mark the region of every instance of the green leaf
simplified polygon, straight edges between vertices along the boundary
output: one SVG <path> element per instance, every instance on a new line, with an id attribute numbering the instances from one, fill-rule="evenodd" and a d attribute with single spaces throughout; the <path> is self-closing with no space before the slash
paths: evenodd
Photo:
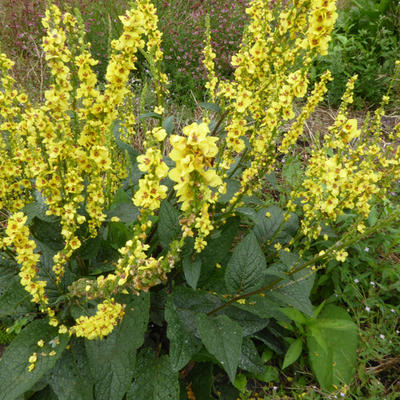
<path id="1" fill-rule="evenodd" d="M 52 389 L 57 396 L 59 400 L 89 400 L 93 399 L 93 379 L 90 373 L 88 360 L 86 354 L 83 340 L 74 339 L 71 345 L 70 351 L 65 351 L 62 356 L 57 362 L 50 375 L 49 382 Z"/>
<path id="2" fill-rule="evenodd" d="M 220 108 L 217 104 L 208 102 L 200 102 L 196 104 L 202 108 L 212 111 L 219 114 L 221 113 L 221 109 Z"/>
<path id="3" fill-rule="evenodd" d="M 214 318 L 209 317 L 204 314 L 198 314 L 196 318 L 196 324 L 201 338 L 206 348 L 211 354 L 215 356 L 227 373 L 232 383 L 234 383 L 237 368 L 241 352 L 242 340 L 242 327 L 230 319 L 225 315 L 220 315 Z"/>
<path id="4" fill-rule="evenodd" d="M 139 119 L 153 118 L 160 119 L 162 118 L 162 115 L 160 114 L 158 114 L 154 112 L 150 112 L 146 113 L 140 114 Z"/>
<path id="5" fill-rule="evenodd" d="M 50 326 L 46 320 L 35 320 L 24 328 L 20 334 L 16 337 L 4 353 L 0 362 L 0 400 L 15 400 L 33 387 L 55 364 L 62 354 L 69 340 L 69 335 L 59 335 L 56 328 Z M 37 361 L 32 372 L 28 372 L 29 361 L 29 357 L 36 352 L 37 354 Z M 42 339 L 46 342 L 45 347 L 41 348 L 36 343 Z M 49 342 L 58 336 L 59 343 L 52 346 Z M 51 350 L 57 353 L 53 356 L 48 355 Z M 46 352 L 46 357 L 40 354 Z"/>
<path id="6" fill-rule="evenodd" d="M 321 346 L 320 341 L 316 339 L 313 331 L 311 331 L 307 338 L 307 343 L 311 367 L 323 390 L 331 392 L 338 386 L 345 384 L 350 384 L 355 372 L 358 341 L 358 330 L 357 325 L 352 322 L 348 313 L 342 308 L 332 305 L 327 305 L 321 313 L 319 320 L 323 322 L 318 325 L 318 329 L 321 333 L 322 340 L 326 343 L 326 347 Z M 328 319 L 332 322 L 324 321 Z"/>
<path id="7" fill-rule="evenodd" d="M 42 201 L 35 201 L 25 206 L 22 210 L 23 213 L 28 217 L 27 222 L 29 225 L 31 222 L 35 217 L 41 220 L 49 223 L 53 223 L 59 221 L 59 217 L 52 215 L 47 215 L 46 212 L 48 209 L 47 205 Z"/>
<path id="8" fill-rule="evenodd" d="M 300 325 L 305 325 L 307 321 L 303 314 L 299 311 L 297 309 L 291 308 L 281 308 L 281 311 L 290 319 Z"/>
<path id="9" fill-rule="evenodd" d="M 190 374 L 190 380 L 192 383 L 192 388 L 195 395 L 196 400 L 211 400 L 211 394 L 212 385 L 214 380 L 213 371 L 213 365 L 210 363 L 196 363 L 193 369 Z"/>
<path id="10" fill-rule="evenodd" d="M 129 387 L 133 374 L 133 370 L 135 363 L 136 351 L 143 343 L 149 317 L 150 294 L 144 292 L 139 296 L 133 297 L 127 304 L 123 321 L 108 337 L 98 341 L 86 341 L 85 345 L 91 373 L 95 380 L 95 388 L 94 392 L 96 400 L 107 400 L 111 399 L 116 400 L 122 399 Z"/>
<path id="11" fill-rule="evenodd" d="M 202 268 L 201 272 L 200 283 L 205 281 L 211 277 L 211 273 L 215 270 L 216 263 L 225 266 L 229 260 L 231 247 L 238 230 L 241 218 L 235 217 L 233 218 L 229 218 L 220 230 L 216 232 L 207 239 L 207 247 L 199 254 L 202 262 Z"/>
<path id="12" fill-rule="evenodd" d="M 163 122 L 162 126 L 169 135 L 171 135 L 173 132 L 175 127 L 174 120 L 174 116 L 172 115 L 168 117 L 163 121 Z"/>
<path id="13" fill-rule="evenodd" d="M 194 260 L 192 255 L 188 255 L 188 256 L 183 257 L 182 262 L 183 269 L 186 281 L 193 289 L 196 289 L 198 281 L 200 276 L 201 270 L 201 258 L 195 258 Z"/>
<path id="14" fill-rule="evenodd" d="M 59 400 L 57 396 L 51 388 L 50 386 L 46 386 L 44 389 L 32 395 L 33 396 L 28 398 L 31 400 Z"/>
<path id="15" fill-rule="evenodd" d="M 19 277 L 13 276 L 10 281 L 9 285 L 2 295 L 0 297 L 0 318 L 7 316 L 18 314 L 26 313 L 30 311 L 33 311 L 34 307 L 33 303 L 31 301 L 32 297 L 22 286 L 19 281 Z"/>
<path id="16" fill-rule="evenodd" d="M 299 338 L 292 342 L 287 351 L 283 362 L 282 369 L 284 369 L 295 362 L 299 357 L 302 351 L 302 342 L 301 338 Z"/>
<path id="17" fill-rule="evenodd" d="M 307 270 L 303 270 L 291 275 L 291 279 L 280 282 L 277 289 L 273 289 L 265 295 L 278 304 L 286 305 L 291 307 L 295 307 L 303 313 L 313 317 L 313 310 L 311 302 L 309 298 L 316 274 L 311 273 Z"/>
<path id="18" fill-rule="evenodd" d="M 263 277 L 265 272 L 266 266 L 265 258 L 254 234 L 250 232 L 235 249 L 226 269 L 225 280 L 227 288 L 231 293 L 246 293 L 261 287 L 263 283 Z"/>
<path id="19" fill-rule="evenodd" d="M 181 233 L 181 227 L 179 221 L 179 213 L 168 201 L 164 200 L 161 204 L 157 229 L 161 244 L 163 248 L 168 248 L 171 241 L 178 237 Z"/>
<path id="20" fill-rule="evenodd" d="M 115 196 L 112 204 L 110 208 L 107 212 L 107 218 L 110 219 L 113 217 L 118 217 L 122 223 L 130 224 L 136 221 L 139 214 L 138 208 L 133 204 L 132 200 L 124 190 L 121 187 L 117 192 Z"/>
<path id="21" fill-rule="evenodd" d="M 229 306 L 225 308 L 224 313 L 226 315 L 231 319 L 236 322 L 242 327 L 243 332 L 243 337 L 250 336 L 259 331 L 267 327 L 270 321 L 269 319 L 261 318 L 257 315 L 253 313 L 247 311 L 233 306 Z"/>
<path id="22" fill-rule="evenodd" d="M 274 382 L 278 382 L 279 380 L 279 372 L 278 368 L 271 366 L 266 366 L 265 371 L 261 374 L 259 374 L 255 375 L 255 378 L 260 381 L 267 383 L 272 381 Z"/>
<path id="23" fill-rule="evenodd" d="M 170 359 L 167 355 L 157 358 L 155 352 L 149 348 L 145 348 L 139 353 L 134 374 L 135 379 L 127 395 L 127 400 L 179 400 L 179 389 L 178 372 L 172 370 Z"/>
<path id="24" fill-rule="evenodd" d="M 283 220 L 284 216 L 282 209 L 276 206 L 272 206 L 270 207 L 261 209 L 257 214 L 257 218 L 258 222 L 253 229 L 258 241 L 263 244 L 272 238 L 275 233 L 281 224 Z M 270 217 L 266 217 L 266 213 L 270 213 Z"/>
<path id="25" fill-rule="evenodd" d="M 186 329 L 195 336 L 200 337 L 196 329 L 196 317 L 199 312 L 203 313 L 207 313 L 220 306 L 222 302 L 219 298 L 207 292 L 179 286 L 173 289 L 173 291 L 170 296 L 173 302 L 174 307 L 180 320 Z"/>
<path id="26" fill-rule="evenodd" d="M 290 217 L 288 221 L 283 222 L 284 216 L 282 209 L 276 206 L 273 206 L 261 209 L 257 214 L 257 218 L 258 222 L 253 229 L 259 243 L 263 245 L 274 237 L 275 239 L 272 243 L 278 242 L 282 244 L 289 242 L 292 237 L 296 234 L 299 226 L 298 218 L 296 214 L 290 212 Z M 266 213 L 270 213 L 270 217 L 266 217 Z"/>
<path id="27" fill-rule="evenodd" d="M 171 297 L 169 297 L 165 309 L 165 319 L 167 323 L 167 336 L 170 342 L 170 360 L 172 371 L 178 371 L 184 367 L 191 359 L 194 354 L 201 348 L 201 341 L 197 338 L 188 330 L 180 319 L 177 313 Z"/>
<path id="28" fill-rule="evenodd" d="M 107 227 L 106 234 L 107 232 L 107 241 L 110 246 L 117 250 L 126 244 L 127 240 L 132 236 L 132 232 L 124 223 L 120 222 L 110 222 Z"/>
<path id="29" fill-rule="evenodd" d="M 219 203 L 225 204 L 230 201 L 235 194 L 240 189 L 241 185 L 240 181 L 239 181 L 235 179 L 227 179 L 225 180 L 226 186 L 226 192 L 219 197 L 218 200 Z"/>
<path id="30" fill-rule="evenodd" d="M 259 374 L 264 373 L 265 367 L 252 340 L 248 337 L 243 338 L 242 349 L 238 364 L 239 368 L 254 374 Z"/>

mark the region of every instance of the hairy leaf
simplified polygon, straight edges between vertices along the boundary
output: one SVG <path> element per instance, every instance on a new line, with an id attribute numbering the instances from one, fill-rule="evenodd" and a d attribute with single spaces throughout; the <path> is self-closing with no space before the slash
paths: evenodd
<path id="1" fill-rule="evenodd" d="M 250 232 L 235 249 L 226 269 L 225 279 L 227 288 L 230 292 L 241 293 L 246 293 L 261 287 L 263 283 L 263 277 L 265 273 L 266 265 L 265 258 L 254 234 Z"/>
<path id="2" fill-rule="evenodd" d="M 220 315 L 214 318 L 208 316 L 204 314 L 198 314 L 196 318 L 196 324 L 202 340 L 206 348 L 211 354 L 215 356 L 227 373 L 232 383 L 234 384 L 236 372 L 238 365 L 241 352 L 242 342 L 242 327 L 225 315 Z"/>
<path id="3" fill-rule="evenodd" d="M 139 353 L 134 374 L 134 380 L 127 395 L 127 400 L 179 400 L 179 388 L 178 373 L 172 369 L 169 357 L 167 355 L 157 358 L 156 354 L 151 348 L 145 348 Z"/>
<path id="4" fill-rule="evenodd" d="M 13 341 L 7 349 L 0 361 L 0 400 L 15 400 L 33 387 L 55 364 L 62 354 L 69 340 L 69 335 L 59 335 L 56 328 L 50 326 L 46 320 L 35 320 L 25 327 L 22 331 Z M 29 357 L 36 352 L 37 354 L 37 361 L 32 372 L 28 372 L 29 361 Z M 36 344 L 40 340 L 44 340 L 46 344 L 41 348 Z M 54 342 L 54 348 L 49 342 L 58 337 L 58 344 Z M 55 355 L 49 356 L 50 351 L 55 351 Z"/>
<path id="5" fill-rule="evenodd" d="M 85 345 L 91 373 L 95 380 L 95 388 L 94 392 L 96 400 L 122 399 L 129 387 L 133 374 L 137 349 L 143 344 L 144 338 L 149 318 L 149 311 L 150 297 L 148 293 L 144 293 L 139 296 L 134 298 L 127 304 L 123 321 L 108 337 L 100 341 L 86 341 Z"/>

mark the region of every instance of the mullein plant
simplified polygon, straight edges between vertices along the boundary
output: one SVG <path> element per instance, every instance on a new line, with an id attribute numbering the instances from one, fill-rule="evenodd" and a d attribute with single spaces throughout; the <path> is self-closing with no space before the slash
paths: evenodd
<path id="1" fill-rule="evenodd" d="M 371 226 L 367 223 L 370 210 L 385 202 L 386 194 L 400 178 L 400 151 L 394 143 L 400 136 L 400 124 L 389 134 L 392 144 L 382 147 L 380 121 L 387 97 L 370 121 L 360 128 L 355 120 L 348 117 L 347 108 L 351 103 L 355 77 L 350 80 L 338 115 L 328 135 L 310 149 L 301 184 L 291 191 L 285 210 L 259 205 L 250 213 L 248 199 L 266 187 L 266 177 L 281 167 L 282 157 L 295 150 L 305 122 L 325 94 L 330 73 L 326 72 L 314 88 L 308 88 L 308 72 L 315 56 L 327 54 L 331 31 L 337 17 L 335 0 L 291 0 L 278 11 L 265 0 L 253 0 L 246 11 L 250 18 L 239 50 L 232 60 L 235 70 L 233 80 L 219 80 L 214 69 L 215 54 L 210 43 L 210 32 L 204 48 L 204 62 L 209 74 L 207 89 L 212 102 L 218 104 L 220 118 L 213 122 L 206 110 L 202 119 L 175 132 L 163 110 L 169 81 L 162 71 L 161 34 L 158 29 L 156 10 L 149 0 L 136 0 L 121 19 L 123 34 L 111 43 L 112 49 L 103 87 L 99 87 L 93 68 L 97 63 L 84 40 L 84 26 L 72 14 L 60 12 L 56 6 L 50 4 L 42 23 L 47 32 L 42 42 L 52 79 L 43 104 L 31 104 L 27 96 L 14 88 L 14 80 L 7 74 L 14 63 L 1 53 L 0 128 L 0 207 L 6 214 L 1 235 L 2 261 L 16 262 L 20 285 L 28 292 L 37 312 L 53 329 L 52 343 L 67 345 L 70 336 L 83 337 L 90 341 L 106 337 L 132 310 L 126 301 L 170 280 L 167 295 L 181 282 L 175 273 L 183 269 L 186 281 L 192 288 L 209 289 L 216 300 L 199 311 L 198 329 L 205 348 L 214 355 L 234 382 L 242 340 L 240 335 L 237 360 L 227 363 L 211 342 L 204 327 L 218 314 L 214 322 L 235 326 L 234 335 L 243 329 L 222 312 L 233 304 L 248 311 L 259 299 L 288 282 L 292 286 L 298 276 L 305 281 L 330 260 L 345 261 L 347 246 L 399 219 L 399 210 L 394 209 Z M 149 63 L 157 105 L 150 115 L 160 123 L 146 133 L 141 156 L 129 145 L 143 119 L 134 115 L 129 80 L 140 52 Z M 85 258 L 86 244 L 117 227 L 121 228 L 123 243 L 118 242 L 118 257 L 114 257 L 105 272 L 90 271 L 91 263 Z M 201 264 L 202 256 L 223 231 L 238 216 L 244 219 L 250 232 L 231 253 L 233 236 L 223 259 Z M 49 260 L 31 227 L 35 218 L 58 226 L 62 244 L 50 254 L 51 269 L 43 270 Z M 121 191 L 130 197 L 130 206 L 139 211 L 133 221 L 124 222 L 122 216 L 110 214 Z M 198 283 L 204 267 L 210 275 L 210 266 L 216 274 L 224 273 L 222 284 Z M 40 359 L 49 354 L 40 350 L 45 344 L 42 338 L 28 361 L 27 369 L 33 372 Z M 348 216 L 346 227 L 339 240 L 332 241 L 328 227 L 335 228 L 343 216 Z M 296 255 L 287 269 L 268 269 L 266 264 L 285 258 L 285 254 Z M 312 255 L 313 242 L 326 241 L 326 250 Z M 306 98 L 299 113 L 294 107 L 296 99 Z M 195 352 L 192 348 L 188 359 L 174 364 L 182 368 Z M 294 233 L 287 238 L 281 235 L 294 225 Z M 137 181 L 132 176 L 133 164 L 139 172 Z M 171 343 L 171 359 L 175 358 L 176 345 Z M 38 204 L 43 213 L 31 215 Z M 289 293 L 285 304 L 293 304 Z M 256 306 L 259 318 L 266 317 Z M 170 308 L 168 324 L 173 326 Z M 162 245 L 153 243 L 157 236 Z"/>

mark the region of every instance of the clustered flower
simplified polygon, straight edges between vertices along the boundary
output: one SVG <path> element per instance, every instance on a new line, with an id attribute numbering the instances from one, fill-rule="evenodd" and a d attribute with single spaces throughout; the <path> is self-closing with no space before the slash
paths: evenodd
<path id="1" fill-rule="evenodd" d="M 182 129 L 185 136 L 171 135 L 170 140 L 173 149 L 170 153 L 171 159 L 176 162 L 176 167 L 170 171 L 169 176 L 176 184 L 174 188 L 181 204 L 181 209 L 185 212 L 186 220 L 181 224 L 185 235 L 189 236 L 193 236 L 192 228 L 197 229 L 197 236 L 195 242 L 195 248 L 199 252 L 204 248 L 206 243 L 204 239 L 213 228 L 208 216 L 209 207 L 215 200 L 214 192 L 210 188 L 217 188 L 222 190 L 222 180 L 217 174 L 215 170 L 212 166 L 213 161 L 218 152 L 218 148 L 216 144 L 219 138 L 209 136 L 210 131 L 207 123 L 203 122 L 200 124 L 194 123 Z"/>

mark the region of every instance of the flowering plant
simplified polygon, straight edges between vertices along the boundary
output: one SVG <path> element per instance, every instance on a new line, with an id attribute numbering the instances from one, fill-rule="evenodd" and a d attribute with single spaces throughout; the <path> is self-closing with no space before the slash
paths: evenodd
<path id="1" fill-rule="evenodd" d="M 53 80 L 42 104 L 32 105 L 25 94 L 17 91 L 7 72 L 13 64 L 3 53 L 0 57 L 1 79 L 0 103 L 1 121 L 0 201 L 3 218 L 1 236 L 1 282 L 5 289 L 0 301 L 1 316 L 23 327 L 0 361 L 0 399 L 15 399 L 28 390 L 43 390 L 63 399 L 67 387 L 73 397 L 104 399 L 141 398 L 179 398 L 179 371 L 195 361 L 219 364 L 234 384 L 237 368 L 263 375 L 265 368 L 254 343 L 261 341 L 278 353 L 287 353 L 285 367 L 299 357 L 299 343 L 286 349 L 282 325 L 298 320 L 298 313 L 315 317 L 309 296 L 316 274 L 329 260 L 345 261 L 348 246 L 398 219 L 400 210 L 380 207 L 400 175 L 400 151 L 394 143 L 383 147 L 380 120 L 387 97 L 369 122 L 361 128 L 346 114 L 351 101 L 355 77 L 349 81 L 339 113 L 328 135 L 313 145 L 297 172 L 283 166 L 285 157 L 295 151 L 304 123 L 325 93 L 331 75 L 327 71 L 313 89 L 308 88 L 307 73 L 315 56 L 326 53 L 336 14 L 333 0 L 290 0 L 279 13 L 264 0 L 253 0 L 246 11 L 251 18 L 238 53 L 231 59 L 235 69 L 233 80 L 219 80 L 214 70 L 214 54 L 209 37 L 204 49 L 204 62 L 208 72 L 207 88 L 211 103 L 206 103 L 203 118 L 176 132 L 172 118 L 164 115 L 164 99 L 168 94 L 167 77 L 162 71 L 161 33 L 157 30 L 157 12 L 149 0 L 137 0 L 121 19 L 124 31 L 113 43 L 104 89 L 99 87 L 92 67 L 96 65 L 83 38 L 84 29 L 71 13 L 62 14 L 56 6 L 50 6 L 42 23 L 48 32 L 42 43 Z M 135 117 L 129 79 L 139 52 L 148 60 L 157 105 L 152 113 Z M 330 378 L 318 378 L 326 391 L 351 379 L 353 362 L 329 367 Z M 145 131 L 142 155 L 130 144 L 148 117 L 158 124 Z M 326 346 L 318 324 L 310 324 L 311 346 Z M 382 211 L 378 222 L 367 223 L 372 205 Z M 354 336 L 353 324 L 347 321 L 336 328 Z M 286 189 L 273 196 L 276 180 L 286 182 Z M 389 136 L 393 143 L 400 135 L 399 124 Z M 306 96 L 305 104 L 296 111 L 295 100 Z M 319 362 L 311 357 L 311 366 L 318 372 Z M 326 247 L 315 253 L 315 243 Z"/>

